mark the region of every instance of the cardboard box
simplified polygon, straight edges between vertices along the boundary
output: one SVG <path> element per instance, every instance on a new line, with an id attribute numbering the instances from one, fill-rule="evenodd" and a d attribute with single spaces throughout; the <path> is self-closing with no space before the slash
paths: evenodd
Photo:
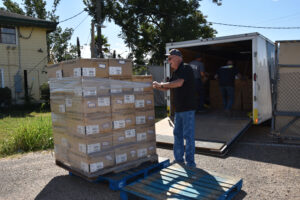
<path id="1" fill-rule="evenodd" d="M 93 156 L 83 156 L 75 154 L 71 152 L 69 152 L 69 162 L 72 168 L 76 170 L 81 173 L 92 176 L 92 174 L 100 171 L 107 168 L 112 167 L 115 165 L 115 160 L 114 151 L 108 151 L 100 154 L 97 154 Z"/>
<path id="2" fill-rule="evenodd" d="M 110 90 L 111 94 L 111 95 L 120 94 L 133 94 L 134 83 L 132 83 L 131 78 L 125 77 L 111 77 L 108 79 L 113 80 L 115 80 L 111 86 Z"/>
<path id="3" fill-rule="evenodd" d="M 117 148 L 115 150 L 115 157 L 116 165 L 126 163 L 132 161 L 137 160 L 137 156 L 136 145 L 132 144 L 133 145 L 128 145 L 123 147 Z"/>
<path id="4" fill-rule="evenodd" d="M 145 125 L 146 123 L 146 112 L 144 111 L 136 111 L 135 114 L 135 118 L 136 124 L 137 126 L 141 125 Z"/>
<path id="5" fill-rule="evenodd" d="M 121 145 L 128 145 L 136 142 L 136 129 L 134 128 L 129 128 L 131 129 L 115 130 L 113 132 L 113 146 L 116 147 L 120 146 Z"/>
<path id="6" fill-rule="evenodd" d="M 136 114 L 132 113 L 132 110 L 128 110 L 123 112 L 112 113 L 112 120 L 113 128 L 114 130 L 121 129 L 126 129 L 134 126 L 135 124 L 135 115 Z"/>
<path id="7" fill-rule="evenodd" d="M 132 74 L 132 61 L 127 59 L 109 59 L 109 77 L 126 77 L 131 78 Z"/>
<path id="8" fill-rule="evenodd" d="M 122 94 L 118 95 L 111 95 L 112 108 L 112 112 L 121 112 L 125 110 L 128 110 L 132 112 L 133 109 L 134 111 L 134 105 L 135 101 L 134 96 L 133 94 Z"/>
<path id="9" fill-rule="evenodd" d="M 83 135 L 97 135 L 110 132 L 112 131 L 112 123 L 111 118 L 110 116 L 99 118 L 86 117 L 83 114 L 81 119 L 79 116 L 73 115 L 71 116 L 74 118 L 68 117 L 67 123 L 69 133 L 76 135 L 82 136 Z"/>
<path id="10" fill-rule="evenodd" d="M 108 76 L 108 61 L 105 59 L 96 58 L 94 59 L 78 59 L 70 60 L 62 62 L 61 63 L 62 68 L 64 77 L 88 77 L 107 78 Z"/>
<path id="11" fill-rule="evenodd" d="M 64 133 L 55 132 L 53 135 L 54 135 L 54 143 L 69 149 L 71 151 L 78 154 L 85 155 L 89 155 L 113 149 L 112 134 L 105 134 L 99 135 L 96 137 L 78 137 Z"/>
<path id="12" fill-rule="evenodd" d="M 150 85 L 147 87 L 142 88 L 138 87 L 134 88 L 134 93 L 153 93 L 153 89 L 152 84 L 153 80 L 152 79 L 152 75 L 133 75 L 132 77 L 132 81 L 135 82 L 140 82 L 147 83 Z"/>
<path id="13" fill-rule="evenodd" d="M 136 129 L 136 136 L 137 140 L 135 141 L 139 142 L 143 142 L 154 141 L 156 140 L 155 130 L 154 126 L 137 126 Z"/>
<path id="14" fill-rule="evenodd" d="M 51 114 L 52 124 L 53 127 L 67 127 L 67 120 L 66 115 L 52 112 Z"/>
<path id="15" fill-rule="evenodd" d="M 138 110 L 149 110 L 154 109 L 154 98 L 153 94 L 149 93 L 151 94 L 144 93 L 146 94 L 135 94 L 135 109 Z"/>
<path id="16" fill-rule="evenodd" d="M 47 68 L 47 74 L 48 78 L 61 78 L 63 77 L 63 73 L 61 65 L 58 63 L 59 64 L 48 65 Z"/>
<path id="17" fill-rule="evenodd" d="M 58 97 L 50 99 L 50 103 L 51 111 L 52 112 L 56 114 L 64 114 L 66 113 L 65 98 L 63 97 Z"/>
<path id="18" fill-rule="evenodd" d="M 99 97 L 75 98 L 66 98 L 66 110 L 67 112 L 80 113 L 100 113 L 109 114 L 111 111 L 110 96 L 103 96 Z"/>

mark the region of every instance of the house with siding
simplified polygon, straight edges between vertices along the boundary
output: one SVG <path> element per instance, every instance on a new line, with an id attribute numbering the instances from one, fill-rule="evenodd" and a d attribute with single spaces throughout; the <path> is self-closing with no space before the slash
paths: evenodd
<path id="1" fill-rule="evenodd" d="M 12 93 L 13 103 L 20 103 L 24 102 L 24 97 L 27 95 L 34 98 L 36 100 L 40 100 L 40 85 L 48 81 L 46 71 L 46 67 L 48 60 L 48 53 L 46 35 L 56 29 L 57 23 L 13 13 L 0 10 L 0 87 L 6 87 L 10 88 Z"/>

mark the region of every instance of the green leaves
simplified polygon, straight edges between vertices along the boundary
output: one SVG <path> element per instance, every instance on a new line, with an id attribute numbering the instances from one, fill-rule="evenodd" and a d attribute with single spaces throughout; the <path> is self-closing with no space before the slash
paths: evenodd
<path id="1" fill-rule="evenodd" d="M 178 0 L 176 1 L 170 0 L 103 0 L 103 19 L 114 20 L 115 23 L 121 27 L 122 31 L 120 35 L 124 40 L 128 47 L 130 47 L 134 55 L 135 63 L 143 64 L 144 59 L 148 54 L 152 55 L 149 62 L 152 64 L 162 64 L 166 56 L 164 56 L 166 43 L 173 41 L 181 41 L 201 38 L 213 37 L 216 32 L 210 26 L 206 24 L 206 20 L 202 13 L 199 11 L 200 3 L 196 0 Z M 90 15 L 94 17 L 96 16 L 94 4 L 96 0 L 83 0 Z"/>

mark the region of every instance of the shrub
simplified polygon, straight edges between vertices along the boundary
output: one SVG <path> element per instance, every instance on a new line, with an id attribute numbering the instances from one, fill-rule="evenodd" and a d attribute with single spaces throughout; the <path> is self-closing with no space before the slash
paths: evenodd
<path id="1" fill-rule="evenodd" d="M 12 99 L 11 89 L 10 89 L 7 87 L 3 88 L 0 88 L 0 107 L 1 105 L 8 106 L 6 105 L 11 105 Z"/>
<path id="2" fill-rule="evenodd" d="M 49 105 L 50 99 L 50 93 L 49 84 L 47 83 L 43 83 L 40 87 L 41 95 L 41 99 L 45 101 L 45 103 L 48 103 Z"/>

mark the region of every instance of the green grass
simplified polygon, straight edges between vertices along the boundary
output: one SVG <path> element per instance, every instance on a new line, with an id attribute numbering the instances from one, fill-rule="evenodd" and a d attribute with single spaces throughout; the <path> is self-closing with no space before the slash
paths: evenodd
<path id="1" fill-rule="evenodd" d="M 49 148 L 53 148 L 53 139 L 52 132 L 51 113 L 33 113 L 28 114 L 24 117 L 12 117 L 10 116 L 0 119 L 0 157 L 10 155 L 15 153 L 32 151 L 48 149 Z"/>

